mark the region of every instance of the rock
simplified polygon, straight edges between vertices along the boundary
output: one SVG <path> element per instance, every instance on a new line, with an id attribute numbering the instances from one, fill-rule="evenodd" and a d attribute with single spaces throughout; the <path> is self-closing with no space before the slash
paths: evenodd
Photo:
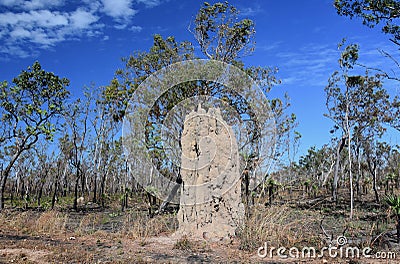
<path id="1" fill-rule="evenodd" d="M 78 206 L 82 206 L 84 203 L 84 197 L 80 197 L 78 198 L 77 199 L 77 204 Z"/>

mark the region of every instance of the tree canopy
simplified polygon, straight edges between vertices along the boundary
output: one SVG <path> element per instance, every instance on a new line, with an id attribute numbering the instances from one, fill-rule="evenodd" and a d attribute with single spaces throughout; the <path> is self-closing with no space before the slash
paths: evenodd
<path id="1" fill-rule="evenodd" d="M 391 36 L 391 41 L 400 46 L 400 27 L 398 24 L 400 16 L 400 2 L 396 0 L 378 0 L 380 1 L 372 0 L 335 0 L 334 4 L 338 14 L 340 15 L 347 16 L 351 18 L 356 17 L 362 19 L 364 25 L 373 28 L 377 26 L 381 26 L 382 32 Z"/>
<path id="2" fill-rule="evenodd" d="M 56 120 L 63 114 L 65 101 L 69 97 L 69 92 L 66 88 L 69 84 L 69 80 L 65 78 L 61 78 L 51 72 L 47 72 L 43 70 L 39 62 L 35 62 L 32 66 L 22 72 L 12 81 L 13 85 L 9 85 L 5 80 L 0 87 L 0 105 L 1 125 L 0 144 L 1 148 L 0 156 L 9 157 L 4 169 L 1 174 L 1 187 L 0 192 L 1 198 L 0 209 L 3 208 L 3 193 L 7 177 L 15 163 L 22 153 L 32 148 L 38 141 L 40 136 L 44 136 L 45 140 L 52 140 L 56 127 Z"/>

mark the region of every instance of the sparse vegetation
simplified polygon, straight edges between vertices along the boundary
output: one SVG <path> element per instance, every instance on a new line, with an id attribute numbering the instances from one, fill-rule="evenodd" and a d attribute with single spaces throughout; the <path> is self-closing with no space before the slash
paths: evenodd
<path id="1" fill-rule="evenodd" d="M 301 135 L 297 130 L 296 114 L 289 113 L 290 97 L 271 98 L 271 89 L 280 82 L 275 76 L 275 68 L 248 66 L 240 59 L 254 50 L 255 23 L 249 19 L 242 19 L 237 9 L 227 3 L 204 4 L 196 15 L 192 30 L 198 43 L 182 42 L 156 34 L 148 52 L 137 52 L 123 59 L 126 68 L 117 70 L 109 85 L 102 87 L 85 87 L 85 98 L 69 101 L 68 80 L 45 71 L 37 61 L 12 80 L 13 86 L 4 81 L 0 86 L 0 262 L 127 263 L 180 262 L 225 262 L 236 261 L 253 262 L 252 256 L 265 241 L 274 247 L 314 247 L 320 249 L 335 242 L 336 237 L 345 236 L 351 246 L 370 247 L 375 251 L 390 250 L 400 254 L 400 146 L 384 141 L 389 128 L 397 134 L 400 130 L 400 97 L 389 95 L 385 81 L 389 79 L 398 83 L 397 76 L 359 64 L 359 45 L 342 42 L 338 68 L 327 81 L 326 94 L 327 117 L 332 121 L 332 131 L 319 131 L 331 135 L 331 141 L 319 148 L 313 146 L 296 161 L 292 157 L 297 150 Z M 218 84 L 202 80 L 180 84 L 164 94 L 155 104 L 144 125 L 146 129 L 145 142 L 149 149 L 149 155 L 156 168 L 172 181 L 182 184 L 179 168 L 167 160 L 167 151 L 160 147 L 163 134 L 161 127 L 171 109 L 189 96 L 213 96 L 230 105 L 247 123 L 246 151 L 240 153 L 244 168 L 243 173 L 242 200 L 246 207 L 246 221 L 238 228 L 236 237 L 230 237 L 225 241 L 211 242 L 206 240 L 194 241 L 188 237 L 173 238 L 178 226 L 176 205 L 165 203 L 159 199 L 160 189 L 138 184 L 128 163 L 120 135 L 121 125 L 130 96 L 149 75 L 173 63 L 193 59 L 199 54 L 206 58 L 219 60 L 237 66 L 260 83 L 275 116 L 277 133 L 276 152 L 269 158 L 278 164 L 258 187 L 250 189 L 251 176 L 256 172 L 257 165 L 266 154 L 259 149 L 261 131 L 250 102 L 244 102 L 240 96 Z M 367 1 L 336 1 L 335 6 L 340 15 L 361 17 L 368 26 L 373 27 L 384 21 L 383 32 L 391 36 L 394 45 L 400 46 L 399 27 L 396 23 L 399 16 L 399 4 L 395 1 L 379 1 L 380 5 Z M 183 124 L 179 123 L 175 128 L 181 132 Z"/>
<path id="2" fill-rule="evenodd" d="M 175 244 L 173 248 L 173 249 L 184 250 L 191 250 L 193 247 L 193 242 L 190 241 L 187 236 L 184 236 L 178 240 Z"/>

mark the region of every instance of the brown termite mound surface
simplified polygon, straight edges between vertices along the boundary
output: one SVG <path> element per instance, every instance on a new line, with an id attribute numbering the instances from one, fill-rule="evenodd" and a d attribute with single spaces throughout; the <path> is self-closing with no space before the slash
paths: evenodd
<path id="1" fill-rule="evenodd" d="M 244 207 L 241 200 L 241 182 L 240 178 L 238 145 L 232 129 L 223 119 L 219 108 L 211 108 L 207 111 L 199 105 L 197 111 L 192 111 L 186 116 L 181 141 L 182 150 L 181 175 L 183 182 L 181 186 L 180 208 L 178 214 L 179 229 L 173 236 L 213 240 L 221 240 L 235 235 L 235 230 L 244 222 Z"/>

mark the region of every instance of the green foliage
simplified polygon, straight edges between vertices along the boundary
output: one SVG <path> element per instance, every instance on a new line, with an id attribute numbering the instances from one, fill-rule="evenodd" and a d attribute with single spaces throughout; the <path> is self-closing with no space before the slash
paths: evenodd
<path id="1" fill-rule="evenodd" d="M 145 191 L 152 195 L 153 196 L 157 197 L 158 193 L 159 195 L 159 190 L 156 190 L 158 189 L 152 186 L 147 186 L 145 189 Z"/>
<path id="2" fill-rule="evenodd" d="M 281 183 L 280 183 L 276 180 L 272 178 L 270 178 L 266 181 L 265 185 L 268 187 L 273 187 L 271 188 L 282 186 Z"/>
<path id="3" fill-rule="evenodd" d="M 44 136 L 45 140 L 53 140 L 54 133 L 56 130 L 56 120 L 63 114 L 65 101 L 70 94 L 66 88 L 69 84 L 69 80 L 65 78 L 60 78 L 53 73 L 44 71 L 39 62 L 35 62 L 28 70 L 24 70 L 14 79 L 11 87 L 7 82 L 3 82 L 0 88 L 0 115 L 1 119 L 0 128 L 0 144 L 2 144 L 0 151 L 0 157 L 7 155 L 11 157 L 1 174 L 0 199 L 0 210 L 4 208 L 4 191 L 8 175 L 22 153 L 32 148 L 38 141 L 40 136 Z"/>
<path id="4" fill-rule="evenodd" d="M 392 36 L 392 41 L 398 45 L 400 45 L 400 27 L 398 24 L 398 20 L 400 16 L 400 2 L 396 0 L 378 0 L 380 1 L 372 0 L 335 0 L 334 4 L 338 14 L 343 16 L 347 16 L 351 18 L 356 17 L 362 19 L 364 25 L 372 28 L 378 25 L 382 24 L 382 32 Z"/>
<path id="5" fill-rule="evenodd" d="M 307 154 L 300 157 L 299 161 L 299 165 L 303 168 L 307 170 L 318 170 L 320 166 L 320 164 L 324 163 L 324 162 L 328 155 L 327 150 L 328 152 L 326 145 L 322 148 L 317 150 L 315 146 L 312 146 L 311 148 L 307 150 Z"/>
<path id="6" fill-rule="evenodd" d="M 52 140 L 56 128 L 53 118 L 61 115 L 64 107 L 64 103 L 69 94 L 66 88 L 69 84 L 69 80 L 65 78 L 60 78 L 53 73 L 44 71 L 39 62 L 35 62 L 28 70 L 24 71 L 12 81 L 14 85 L 10 86 L 7 82 L 3 82 L 0 88 L 0 113 L 3 124 L 10 128 L 6 134 L 2 141 L 6 141 L 5 139 L 12 141 L 17 139 L 22 148 L 28 148 L 33 141 L 36 141 L 39 135 L 44 135 L 46 140 Z"/>
<path id="7" fill-rule="evenodd" d="M 400 217 L 400 196 L 391 195 L 386 197 L 385 202 L 396 215 L 396 216 Z"/>
<path id="8" fill-rule="evenodd" d="M 123 58 L 122 60 L 125 64 L 125 69 L 120 69 L 116 71 L 115 78 L 111 81 L 109 85 L 104 88 L 102 101 L 106 106 L 107 112 L 113 117 L 114 121 L 121 121 L 125 114 L 125 109 L 130 98 L 139 85 L 150 75 L 163 68 L 176 62 L 192 59 L 194 58 L 193 47 L 191 43 L 187 41 L 181 42 L 177 42 L 174 37 L 167 37 L 165 40 L 161 35 L 157 34 L 153 38 L 153 45 L 148 52 L 136 52 L 128 57 Z"/>
<path id="9" fill-rule="evenodd" d="M 392 127 L 400 132 L 400 97 L 398 96 L 396 96 L 393 100 L 391 105 L 392 113 L 390 124 Z"/>
<path id="10" fill-rule="evenodd" d="M 359 57 L 359 45 L 355 44 L 351 44 L 347 46 L 346 46 L 344 51 L 341 54 L 341 56 L 339 60 L 339 64 L 341 68 L 345 68 L 352 69 L 354 65 L 357 61 Z M 346 40 L 344 38 L 341 43 L 338 46 L 339 50 L 345 44 Z"/>
<path id="11" fill-rule="evenodd" d="M 254 22 L 249 19 L 238 20 L 239 11 L 234 6 L 230 6 L 227 2 L 221 3 L 219 2 L 212 5 L 206 2 L 199 11 L 195 19 L 195 28 L 194 30 L 195 36 L 201 47 L 203 53 L 209 58 L 227 62 L 231 62 L 237 59 L 241 51 L 247 52 L 251 52 L 254 50 L 253 39 L 255 33 Z"/>
<path id="12" fill-rule="evenodd" d="M 400 47 L 400 28 L 399 24 L 400 12 L 400 2 L 396 0 L 381 0 L 377 1 L 373 0 L 335 0 L 334 4 L 338 14 L 344 16 L 360 18 L 362 19 L 364 25 L 373 28 L 381 25 L 383 33 L 391 36 L 391 41 Z M 355 64 L 362 66 L 366 69 L 371 69 L 371 68 L 356 63 L 358 56 L 358 45 L 350 45 L 342 55 L 340 62 L 341 66 L 351 69 Z M 400 110 L 399 97 L 397 96 L 392 100 L 390 117 L 385 122 L 397 130 L 400 130 Z M 385 78 L 397 81 L 400 81 L 395 72 L 391 73 L 372 67 L 373 70 L 379 73 L 379 78 Z M 382 50 L 381 54 L 393 61 L 398 68 L 399 64 L 394 56 Z M 353 77 L 348 80 L 350 86 L 353 85 L 357 85 L 363 81 L 361 78 L 355 78 Z M 341 45 L 345 44 L 343 41 Z"/>
<path id="13" fill-rule="evenodd" d="M 385 130 L 383 124 L 391 122 L 392 116 L 391 111 L 392 111 L 388 93 L 382 86 L 382 76 L 378 74 L 371 75 L 367 70 L 364 75 L 351 75 L 351 71 L 356 64 L 358 57 L 358 45 L 351 44 L 344 49 L 339 60 L 341 71 L 334 72 L 330 78 L 325 90 L 327 97 L 326 103 L 329 113 L 324 115 L 335 122 L 334 131 L 340 128 L 347 133 L 345 125 L 346 117 L 348 117 L 349 127 L 354 130 L 358 136 L 364 133 L 382 135 Z"/>

